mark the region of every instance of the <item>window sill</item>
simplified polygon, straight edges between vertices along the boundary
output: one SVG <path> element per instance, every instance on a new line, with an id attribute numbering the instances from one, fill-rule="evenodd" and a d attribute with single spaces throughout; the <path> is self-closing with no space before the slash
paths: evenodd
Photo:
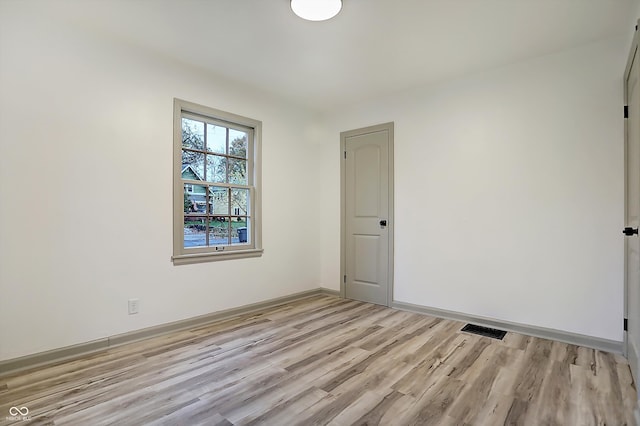
<path id="1" fill-rule="evenodd" d="M 238 250 L 230 252 L 204 253 L 198 253 L 173 256 L 172 260 L 175 266 L 216 261 L 257 257 L 261 257 L 263 253 L 264 249 L 249 249 L 247 250 Z"/>

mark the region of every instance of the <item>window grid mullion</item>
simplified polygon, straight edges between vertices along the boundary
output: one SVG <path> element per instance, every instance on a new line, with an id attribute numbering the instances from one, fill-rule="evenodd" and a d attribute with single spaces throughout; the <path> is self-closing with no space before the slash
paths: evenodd
<path id="1" fill-rule="evenodd" d="M 225 146 L 226 144 L 225 153 L 225 167 L 226 165 L 225 182 L 229 184 L 229 164 L 230 166 L 229 155 L 230 150 L 229 143 L 229 129 L 227 126 L 226 131 L 226 141 Z"/>
<path id="2" fill-rule="evenodd" d="M 206 231 L 205 238 L 205 246 L 210 246 L 209 236 L 210 234 L 210 211 L 209 207 L 210 195 L 209 186 L 205 187 L 205 211 L 206 217 L 205 215 L 206 224 L 205 233 Z"/>
<path id="3" fill-rule="evenodd" d="M 208 157 L 206 153 L 207 149 L 207 125 L 203 123 L 204 125 L 204 137 L 203 146 L 205 151 L 205 155 L 203 157 L 203 163 L 204 161 L 203 168 L 203 178 L 206 182 L 207 178 L 207 165 Z"/>
<path id="4" fill-rule="evenodd" d="M 232 229 L 231 222 L 231 188 L 227 188 L 227 219 L 228 217 L 227 226 L 227 245 L 231 245 L 231 237 L 232 239 L 231 230 Z M 227 130 L 227 134 L 228 136 L 228 132 Z"/>
<path id="5" fill-rule="evenodd" d="M 235 189 L 247 189 L 249 190 L 253 187 L 250 185 L 244 185 L 231 183 L 227 183 L 207 181 L 201 181 L 193 179 L 182 179 L 183 184 L 187 184 L 203 186 L 216 186 Z"/>
<path id="6" fill-rule="evenodd" d="M 211 153 L 205 150 L 201 150 L 196 148 L 188 147 L 184 147 L 183 145 L 182 150 L 185 151 L 192 152 L 202 154 L 204 154 Z"/>

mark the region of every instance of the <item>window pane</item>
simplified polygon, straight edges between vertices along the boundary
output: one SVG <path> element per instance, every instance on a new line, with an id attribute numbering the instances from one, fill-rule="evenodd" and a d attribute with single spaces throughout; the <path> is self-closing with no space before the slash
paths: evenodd
<path id="1" fill-rule="evenodd" d="M 246 185 L 247 183 L 247 161 L 229 158 L 229 183 L 232 183 Z"/>
<path id="2" fill-rule="evenodd" d="M 227 128 L 210 124 L 207 124 L 207 150 L 213 152 L 222 154 L 226 154 L 226 134 Z"/>
<path id="3" fill-rule="evenodd" d="M 229 217 L 221 217 L 214 220 L 209 221 L 209 246 L 225 245 L 229 245 Z"/>
<path id="4" fill-rule="evenodd" d="M 182 118 L 182 143 L 183 147 L 195 149 L 204 149 L 204 124 L 205 123 L 185 118 Z"/>
<path id="5" fill-rule="evenodd" d="M 204 217 L 185 216 L 184 221 L 184 248 L 202 247 L 206 245 L 206 218 Z"/>
<path id="6" fill-rule="evenodd" d="M 231 189 L 231 215 L 240 216 L 244 216 L 248 215 L 248 211 L 249 189 Z"/>
<path id="7" fill-rule="evenodd" d="M 206 180 L 210 182 L 215 182 L 226 183 L 226 168 L 227 158 L 222 156 L 214 155 L 207 155 L 207 165 Z"/>
<path id="8" fill-rule="evenodd" d="M 248 138 L 247 133 L 232 129 L 229 129 L 229 155 L 238 156 L 238 157 L 247 158 L 247 142 Z"/>
<path id="9" fill-rule="evenodd" d="M 209 214 L 215 216 L 227 216 L 230 214 L 229 209 L 229 189 L 221 187 L 209 187 Z"/>
<path id="10" fill-rule="evenodd" d="M 200 185 L 191 185 L 185 184 L 183 194 L 183 210 L 185 214 L 206 214 L 206 188 Z M 192 191 L 188 190 L 192 189 Z"/>
<path id="11" fill-rule="evenodd" d="M 233 217 L 232 220 L 232 244 L 245 244 L 250 242 L 250 232 L 248 224 L 248 217 Z"/>
<path id="12" fill-rule="evenodd" d="M 203 180 L 204 174 L 204 154 L 196 152 L 183 150 L 182 153 L 182 179 Z"/>

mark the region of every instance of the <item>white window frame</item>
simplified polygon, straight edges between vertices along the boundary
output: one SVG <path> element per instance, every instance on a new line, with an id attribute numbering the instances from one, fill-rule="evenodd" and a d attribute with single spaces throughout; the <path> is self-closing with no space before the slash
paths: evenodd
<path id="1" fill-rule="evenodd" d="M 174 182 L 173 189 L 173 254 L 172 259 L 175 265 L 187 264 L 221 260 L 262 256 L 263 250 L 262 246 L 261 217 L 261 133 L 262 125 L 260 121 L 175 98 L 174 100 L 173 171 Z M 247 244 L 242 244 L 189 248 L 184 248 L 184 184 L 191 184 L 182 180 L 182 116 L 196 116 L 206 122 L 240 130 L 253 129 L 249 134 L 247 150 L 248 159 L 247 166 L 250 211 L 246 212 L 251 222 Z"/>

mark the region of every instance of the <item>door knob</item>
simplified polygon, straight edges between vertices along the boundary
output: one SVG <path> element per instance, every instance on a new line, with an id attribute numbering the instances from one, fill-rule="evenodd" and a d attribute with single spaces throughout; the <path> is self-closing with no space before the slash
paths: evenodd
<path id="1" fill-rule="evenodd" d="M 639 231 L 638 228 L 625 227 L 623 231 L 623 234 L 627 236 L 631 236 L 635 234 L 637 235 Z"/>
<path id="2" fill-rule="evenodd" d="M 379 224 L 381 225 L 379 226 L 385 227 L 387 224 L 387 220 L 380 220 Z"/>

